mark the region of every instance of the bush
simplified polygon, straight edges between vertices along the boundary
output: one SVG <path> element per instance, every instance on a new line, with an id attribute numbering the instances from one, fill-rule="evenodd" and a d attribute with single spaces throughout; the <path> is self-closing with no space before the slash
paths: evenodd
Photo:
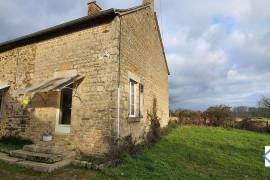
<path id="1" fill-rule="evenodd" d="M 246 118 L 244 119 L 238 123 L 236 127 L 240 129 L 248 129 L 250 125 L 249 124 L 250 120 L 251 122 L 251 118 Z"/>
<path id="2" fill-rule="evenodd" d="M 122 162 L 123 158 L 127 155 L 135 156 L 136 155 L 141 151 L 140 145 L 137 144 L 136 140 L 133 139 L 131 135 L 130 135 L 123 138 L 117 138 L 113 137 L 110 142 L 110 150 L 107 156 L 109 160 L 113 162 L 114 165 L 116 165 Z"/>
<path id="3" fill-rule="evenodd" d="M 221 106 L 210 107 L 208 108 L 206 112 L 205 112 L 208 119 L 209 119 L 210 125 L 215 126 L 231 127 L 233 123 L 233 119 L 231 109 L 230 107 L 223 105 L 219 105 Z"/>
<path id="4" fill-rule="evenodd" d="M 203 122 L 202 113 L 199 111 L 185 110 L 179 109 L 177 110 L 176 110 L 174 114 L 178 118 L 177 123 L 177 124 L 182 125 L 202 125 L 204 121 Z"/>
<path id="5" fill-rule="evenodd" d="M 117 138 L 113 137 L 109 140 L 110 144 L 110 150 L 107 156 L 108 160 L 112 161 L 113 165 L 117 165 L 121 163 L 123 159 L 126 155 L 135 156 L 142 152 L 143 148 L 147 147 L 148 148 L 150 147 L 159 140 L 162 136 L 166 135 L 173 129 L 179 126 L 178 123 L 177 123 L 173 121 L 169 121 L 169 123 L 167 127 L 161 129 L 160 123 L 160 119 L 157 114 L 157 101 L 155 98 L 153 101 L 153 107 L 152 112 L 148 113 L 148 118 L 150 122 L 149 129 L 145 135 L 143 137 L 144 141 L 142 144 L 138 144 L 136 140 L 133 139 L 132 135 L 127 136 L 123 138 Z"/>
<path id="6" fill-rule="evenodd" d="M 167 126 L 167 127 L 161 129 L 161 136 L 165 136 L 169 134 L 172 130 L 178 127 L 179 127 L 178 123 L 175 121 L 170 120 Z"/>
<path id="7" fill-rule="evenodd" d="M 161 138 L 161 133 L 160 120 L 157 114 L 157 102 L 156 97 L 153 101 L 152 113 L 148 113 L 148 118 L 150 121 L 150 125 L 149 130 L 146 135 L 145 140 L 146 145 L 150 145 L 154 143 Z"/>
<path id="8" fill-rule="evenodd" d="M 250 118 L 246 118 L 241 121 L 237 123 L 236 128 L 252 131 L 259 132 L 270 132 L 269 124 L 267 120 L 266 122 L 264 121 L 257 120 L 253 120 Z"/>

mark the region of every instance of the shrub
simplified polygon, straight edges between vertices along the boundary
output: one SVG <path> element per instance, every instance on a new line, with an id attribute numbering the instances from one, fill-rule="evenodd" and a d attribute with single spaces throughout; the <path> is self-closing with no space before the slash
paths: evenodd
<path id="1" fill-rule="evenodd" d="M 161 129 L 161 136 L 165 136 L 169 134 L 172 130 L 178 127 L 179 127 L 178 123 L 175 121 L 170 120 L 167 126 L 167 127 Z"/>
<path id="2" fill-rule="evenodd" d="M 122 162 L 123 158 L 127 155 L 135 156 L 136 155 L 140 152 L 141 148 L 140 147 L 137 143 L 136 140 L 133 139 L 131 135 L 130 135 L 123 138 L 118 138 L 112 137 L 110 141 L 110 150 L 108 154 L 107 155 L 108 159 L 113 162 L 114 165 L 116 165 Z"/>
<path id="3" fill-rule="evenodd" d="M 177 122 L 171 121 L 169 121 L 169 123 L 167 127 L 161 129 L 160 123 L 160 119 L 157 114 L 157 100 L 155 99 L 154 98 L 153 103 L 152 111 L 148 114 L 148 118 L 150 122 L 149 130 L 147 131 L 146 135 L 143 136 L 144 140 L 143 144 L 138 144 L 136 140 L 133 139 L 132 135 L 127 136 L 123 138 L 117 138 L 113 137 L 109 139 L 110 145 L 110 150 L 107 156 L 110 161 L 112 161 L 113 165 L 116 165 L 122 162 L 123 159 L 126 155 L 135 156 L 142 152 L 142 151 L 144 147 L 148 147 L 148 148 L 158 141 L 162 136 L 166 135 L 173 129 L 179 126 Z"/>
<path id="4" fill-rule="evenodd" d="M 251 131 L 260 132 L 269 132 L 270 128 L 269 130 L 269 125 L 268 121 L 264 122 L 266 121 L 254 120 L 250 119 L 252 118 L 246 118 L 241 121 L 237 123 L 236 128 L 243 129 Z"/>
<path id="5" fill-rule="evenodd" d="M 199 111 L 185 110 L 179 109 L 174 113 L 177 118 L 178 118 L 177 123 L 177 124 L 182 125 L 200 125 L 204 123 L 202 122 L 204 122 L 202 117 L 202 113 Z"/>
<path id="6" fill-rule="evenodd" d="M 251 120 L 251 118 L 246 118 L 244 119 L 238 123 L 236 127 L 240 129 L 248 129 L 250 125 L 249 123 Z"/>
<path id="7" fill-rule="evenodd" d="M 148 145 L 150 145 L 156 142 L 157 140 L 161 138 L 161 134 L 160 119 L 157 114 L 157 102 L 156 97 L 153 101 L 152 113 L 148 113 L 148 118 L 150 121 L 150 125 L 149 130 L 146 135 L 145 139 L 145 143 Z"/>
<path id="8" fill-rule="evenodd" d="M 205 112 L 209 120 L 210 124 L 210 125 L 215 126 L 219 126 L 228 127 L 232 126 L 233 120 L 232 114 L 231 112 L 231 108 L 227 106 L 223 105 L 219 105 L 221 106 L 210 107 L 208 108 L 206 112 Z"/>

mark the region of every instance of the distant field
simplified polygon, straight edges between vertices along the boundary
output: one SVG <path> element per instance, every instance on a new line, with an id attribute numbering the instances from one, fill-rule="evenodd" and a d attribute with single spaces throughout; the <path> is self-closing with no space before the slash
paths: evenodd
<path id="1" fill-rule="evenodd" d="M 270 169 L 265 168 L 263 156 L 264 152 L 264 146 L 270 145 L 270 135 L 238 130 L 227 130 L 220 128 L 211 128 L 187 127 L 177 129 L 161 141 L 153 148 L 137 158 L 126 158 L 124 164 L 117 168 L 109 169 L 104 173 L 99 175 L 96 179 L 106 179 L 110 178 L 115 179 L 200 179 L 270 179 Z"/>
<path id="2" fill-rule="evenodd" d="M 252 120 L 261 121 L 269 121 L 270 123 L 270 118 L 264 118 L 259 117 L 255 118 L 252 118 Z"/>

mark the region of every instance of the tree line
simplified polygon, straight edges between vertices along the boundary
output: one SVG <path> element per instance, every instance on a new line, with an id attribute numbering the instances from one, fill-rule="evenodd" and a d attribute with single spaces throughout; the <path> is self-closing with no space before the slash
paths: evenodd
<path id="1" fill-rule="evenodd" d="M 268 98 L 262 97 L 258 102 L 258 107 L 250 107 L 246 106 L 232 107 L 225 105 L 220 105 L 209 107 L 207 110 L 203 111 L 195 111 L 183 109 L 178 109 L 174 111 L 170 111 L 171 118 L 172 117 L 176 117 L 179 124 L 202 124 L 214 126 L 219 126 L 228 127 L 235 126 L 237 117 L 238 118 L 245 119 L 250 118 L 248 119 L 257 118 L 270 118 L 270 98 Z"/>

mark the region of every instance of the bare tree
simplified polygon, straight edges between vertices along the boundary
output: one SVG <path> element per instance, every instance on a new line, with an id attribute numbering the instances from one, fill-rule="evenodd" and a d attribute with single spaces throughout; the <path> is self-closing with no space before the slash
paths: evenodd
<path id="1" fill-rule="evenodd" d="M 249 110 L 248 112 L 249 108 L 246 106 L 237 106 L 239 107 L 234 107 L 232 110 L 233 113 L 235 117 L 240 117 L 244 118 L 249 116 Z"/>
<path id="2" fill-rule="evenodd" d="M 270 98 L 262 97 L 259 101 L 258 103 L 260 107 L 262 107 L 270 109 Z"/>

